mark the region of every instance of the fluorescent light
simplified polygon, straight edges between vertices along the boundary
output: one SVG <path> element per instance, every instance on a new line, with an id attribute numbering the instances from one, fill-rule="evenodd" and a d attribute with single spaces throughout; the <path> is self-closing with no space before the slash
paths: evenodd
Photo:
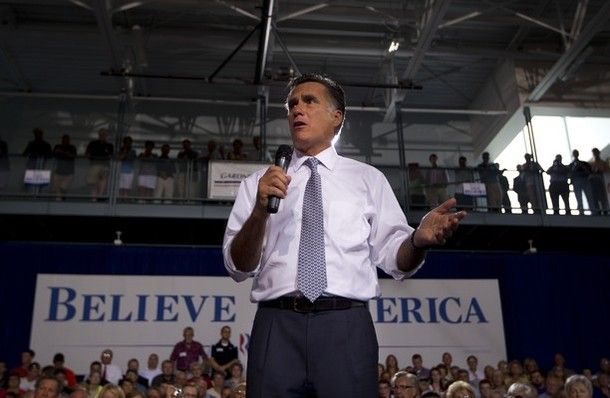
<path id="1" fill-rule="evenodd" d="M 401 44 L 397 41 L 395 41 L 393 40 L 390 44 L 389 49 L 388 47 L 388 52 L 391 53 L 397 51 L 400 45 Z"/>

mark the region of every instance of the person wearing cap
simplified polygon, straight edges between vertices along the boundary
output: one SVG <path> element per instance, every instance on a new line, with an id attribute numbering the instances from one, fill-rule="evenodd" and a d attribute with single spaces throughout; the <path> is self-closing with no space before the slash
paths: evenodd
<path id="1" fill-rule="evenodd" d="M 76 377 L 74 372 L 70 369 L 64 366 L 65 358 L 63 353 L 56 353 L 53 358 L 53 365 L 56 370 L 62 370 L 66 378 L 67 386 L 73 389 L 76 384 Z"/>

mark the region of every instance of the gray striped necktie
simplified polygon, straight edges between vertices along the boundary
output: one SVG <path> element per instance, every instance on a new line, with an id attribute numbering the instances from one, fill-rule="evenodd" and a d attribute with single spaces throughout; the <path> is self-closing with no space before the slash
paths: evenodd
<path id="1" fill-rule="evenodd" d="M 311 174 L 305 189 L 302 212 L 302 222 L 298 261 L 297 286 L 301 293 L 312 302 L 319 297 L 327 286 L 325 251 L 323 206 L 322 201 L 320 176 L 317 170 L 318 160 L 313 157 L 306 160 L 304 164 L 311 168 Z"/>

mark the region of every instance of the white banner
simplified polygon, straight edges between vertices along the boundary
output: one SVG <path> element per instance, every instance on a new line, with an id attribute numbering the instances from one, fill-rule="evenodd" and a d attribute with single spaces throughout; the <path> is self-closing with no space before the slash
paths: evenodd
<path id="1" fill-rule="evenodd" d="M 24 177 L 24 183 L 31 185 L 47 185 L 50 183 L 51 175 L 51 171 L 42 169 L 26 169 Z"/>
<path id="2" fill-rule="evenodd" d="M 264 168 L 268 168 L 269 165 L 258 163 L 238 161 L 210 161 L 208 167 L 208 199 L 226 199 L 228 200 L 235 199 L 241 181 L 253 173 Z"/>
<path id="3" fill-rule="evenodd" d="M 256 306 L 249 301 L 250 282 L 238 284 L 227 277 L 213 277 L 58 275 L 38 274 L 32 326 L 31 345 L 40 364 L 50 364 L 55 353 L 62 352 L 66 357 L 66 364 L 80 374 L 87 373 L 91 361 L 98 360 L 103 349 L 110 348 L 114 351 L 114 363 L 125 369 L 129 358 L 137 358 L 143 368 L 150 353 L 156 352 L 161 360 L 168 358 L 175 343 L 181 340 L 183 327 L 194 326 L 196 339 L 205 345 L 206 353 L 219 340 L 221 327 L 228 324 L 232 329 L 232 342 L 238 347 L 241 360 L 246 363 L 250 331 Z M 456 364 L 465 366 L 466 355 L 476 354 L 482 367 L 506 358 L 500 300 L 497 280 L 409 280 L 402 282 L 383 279 L 381 283 L 383 296 L 368 303 L 376 327 L 380 348 L 380 363 L 390 352 L 397 356 L 401 367 L 408 365 L 412 354 L 421 353 L 426 366 L 438 364 L 444 351 L 452 352 Z"/>

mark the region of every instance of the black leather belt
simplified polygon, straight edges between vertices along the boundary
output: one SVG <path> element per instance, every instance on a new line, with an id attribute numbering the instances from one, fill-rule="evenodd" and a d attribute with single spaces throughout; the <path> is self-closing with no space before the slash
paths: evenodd
<path id="1" fill-rule="evenodd" d="M 258 306 L 262 308 L 274 308 L 290 310 L 301 313 L 307 313 L 334 310 L 343 310 L 358 307 L 366 307 L 366 302 L 339 297 L 320 297 L 312 303 L 306 297 L 291 297 L 285 296 L 272 300 L 258 302 Z"/>

